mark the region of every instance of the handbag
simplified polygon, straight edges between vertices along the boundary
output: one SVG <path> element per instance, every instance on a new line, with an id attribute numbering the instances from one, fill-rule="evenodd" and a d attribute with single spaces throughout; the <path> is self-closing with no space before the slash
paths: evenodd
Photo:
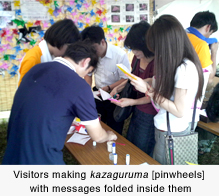
<path id="1" fill-rule="evenodd" d="M 192 121 L 191 129 L 190 134 L 181 136 L 173 136 L 170 129 L 169 116 L 169 112 L 166 112 L 167 123 L 167 127 L 166 146 L 166 152 L 167 164 L 170 165 L 184 165 L 188 164 L 185 162 L 189 162 L 194 164 L 198 164 L 198 133 L 194 131 L 194 124 L 196 109 L 197 101 L 196 99 L 194 106 Z"/>
<path id="2" fill-rule="evenodd" d="M 113 113 L 114 120 L 117 122 L 121 122 L 125 120 L 130 116 L 133 111 L 134 106 L 130 106 L 124 107 L 116 106 Z M 133 85 L 129 82 L 131 82 L 129 79 L 128 81 L 123 89 L 120 94 L 120 98 L 130 98 L 135 99 L 137 96 L 137 91 L 134 91 L 133 89 Z M 139 60 L 140 59 L 136 59 L 136 60 L 133 67 L 132 74 L 135 71 L 137 64 Z"/>

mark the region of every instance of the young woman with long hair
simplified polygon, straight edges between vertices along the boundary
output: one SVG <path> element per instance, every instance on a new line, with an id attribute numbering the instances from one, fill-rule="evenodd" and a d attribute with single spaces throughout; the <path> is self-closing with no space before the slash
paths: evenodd
<path id="1" fill-rule="evenodd" d="M 165 149 L 165 135 L 167 135 L 167 131 L 166 112 L 169 111 L 170 125 L 173 136 L 186 135 L 190 133 L 191 118 L 192 118 L 191 112 L 195 99 L 201 99 L 204 79 L 201 65 L 197 55 L 187 36 L 186 32 L 178 20 L 174 16 L 168 15 L 161 15 L 153 24 L 148 31 L 146 38 L 147 47 L 154 53 L 154 76 L 151 80 L 152 85 L 138 77 L 134 76 L 137 80 L 130 78 L 136 89 L 150 97 L 159 109 L 158 114 L 154 117 L 155 131 L 155 138 L 156 142 L 154 151 L 153 158 L 162 164 L 167 164 Z"/>

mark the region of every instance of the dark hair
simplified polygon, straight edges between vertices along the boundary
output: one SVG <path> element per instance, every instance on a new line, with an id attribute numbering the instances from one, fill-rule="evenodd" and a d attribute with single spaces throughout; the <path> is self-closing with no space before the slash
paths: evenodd
<path id="1" fill-rule="evenodd" d="M 168 99 L 172 96 L 174 89 L 174 84 L 175 84 L 174 80 L 176 72 L 177 67 L 183 63 L 183 59 L 186 58 L 193 62 L 195 65 L 198 73 L 199 79 L 198 91 L 196 97 L 197 98 L 201 98 L 202 94 L 203 82 L 204 81 L 202 68 L 198 57 L 184 29 L 178 20 L 174 16 L 170 15 L 163 15 L 157 19 L 153 24 L 148 31 L 146 39 L 147 44 L 149 49 L 155 54 L 154 62 L 155 68 L 154 66 L 154 71 L 156 78 L 156 82 L 154 90 L 154 99 L 156 102 L 160 95 L 161 96 Z"/>
<path id="2" fill-rule="evenodd" d="M 128 33 L 124 43 L 124 46 L 130 49 L 135 50 L 139 50 L 143 52 L 145 57 L 149 58 L 150 57 L 154 56 L 154 54 L 147 48 L 145 38 L 147 32 L 150 27 L 150 24 L 145 21 L 142 21 L 133 25 Z"/>
<path id="3" fill-rule="evenodd" d="M 214 122 L 218 122 L 219 120 L 219 82 L 214 88 L 213 92 L 210 97 L 208 101 L 207 107 L 206 108 L 206 112 L 208 117 L 210 121 Z"/>
<path id="4" fill-rule="evenodd" d="M 105 37 L 103 29 L 99 26 L 95 25 L 91 25 L 93 26 L 87 27 L 81 32 L 82 40 L 88 39 L 92 42 L 100 44 L 101 40 L 104 39 L 105 41 Z"/>
<path id="5" fill-rule="evenodd" d="M 90 58 L 91 59 L 89 63 L 88 67 L 92 66 L 95 70 L 97 67 L 97 66 L 99 58 L 93 45 L 89 41 L 85 40 L 86 41 L 79 41 L 73 44 L 69 45 L 63 57 L 69 57 L 71 59 L 77 64 L 82 60 L 86 58 Z"/>
<path id="6" fill-rule="evenodd" d="M 218 30 L 218 27 L 215 15 L 214 13 L 207 11 L 202 11 L 204 12 L 199 12 L 195 14 L 190 23 L 190 26 L 193 27 L 197 28 L 198 29 L 206 25 L 211 25 L 210 32 L 212 29 L 214 33 L 215 32 Z"/>
<path id="7" fill-rule="evenodd" d="M 79 31 L 72 20 L 68 19 L 64 19 L 55 23 L 50 27 L 49 27 L 45 33 L 44 37 L 45 41 L 51 45 L 51 46 L 56 47 L 59 49 L 60 49 L 66 44 L 70 44 L 75 42 L 81 39 L 80 33 Z"/>

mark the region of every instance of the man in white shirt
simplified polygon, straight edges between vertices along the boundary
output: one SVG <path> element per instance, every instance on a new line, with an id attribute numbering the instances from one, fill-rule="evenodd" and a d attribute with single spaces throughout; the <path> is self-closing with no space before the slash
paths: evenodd
<path id="1" fill-rule="evenodd" d="M 98 66 L 94 73 L 95 85 L 94 90 L 101 89 L 105 91 L 110 92 L 117 86 L 127 79 L 123 72 L 122 72 L 117 68 L 116 64 L 122 64 L 126 66 L 130 71 L 130 64 L 126 52 L 119 47 L 110 44 L 105 41 L 105 37 L 104 32 L 102 28 L 98 26 L 91 26 L 84 29 L 81 33 L 83 39 L 89 39 L 94 45 L 97 51 L 99 57 L 99 61 Z M 122 131 L 124 122 L 119 123 L 114 120 L 113 116 L 113 112 L 115 108 L 115 104 L 113 104 L 109 101 L 100 101 L 95 99 L 97 110 L 101 115 L 101 120 L 116 131 L 122 135 Z M 92 86 L 92 74 L 88 74 L 88 75 L 84 77 L 87 82 Z"/>

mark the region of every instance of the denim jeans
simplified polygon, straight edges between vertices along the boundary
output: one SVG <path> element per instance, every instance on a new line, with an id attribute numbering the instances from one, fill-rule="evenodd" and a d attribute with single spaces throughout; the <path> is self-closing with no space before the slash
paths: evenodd
<path id="1" fill-rule="evenodd" d="M 139 148 L 150 156 L 152 156 L 155 143 L 155 139 L 154 134 L 155 130 L 154 123 L 153 117 L 154 119 L 154 115 L 148 114 L 143 112 L 139 110 L 135 107 L 134 111 L 131 118 L 129 128 L 127 134 L 127 139 Z"/>

